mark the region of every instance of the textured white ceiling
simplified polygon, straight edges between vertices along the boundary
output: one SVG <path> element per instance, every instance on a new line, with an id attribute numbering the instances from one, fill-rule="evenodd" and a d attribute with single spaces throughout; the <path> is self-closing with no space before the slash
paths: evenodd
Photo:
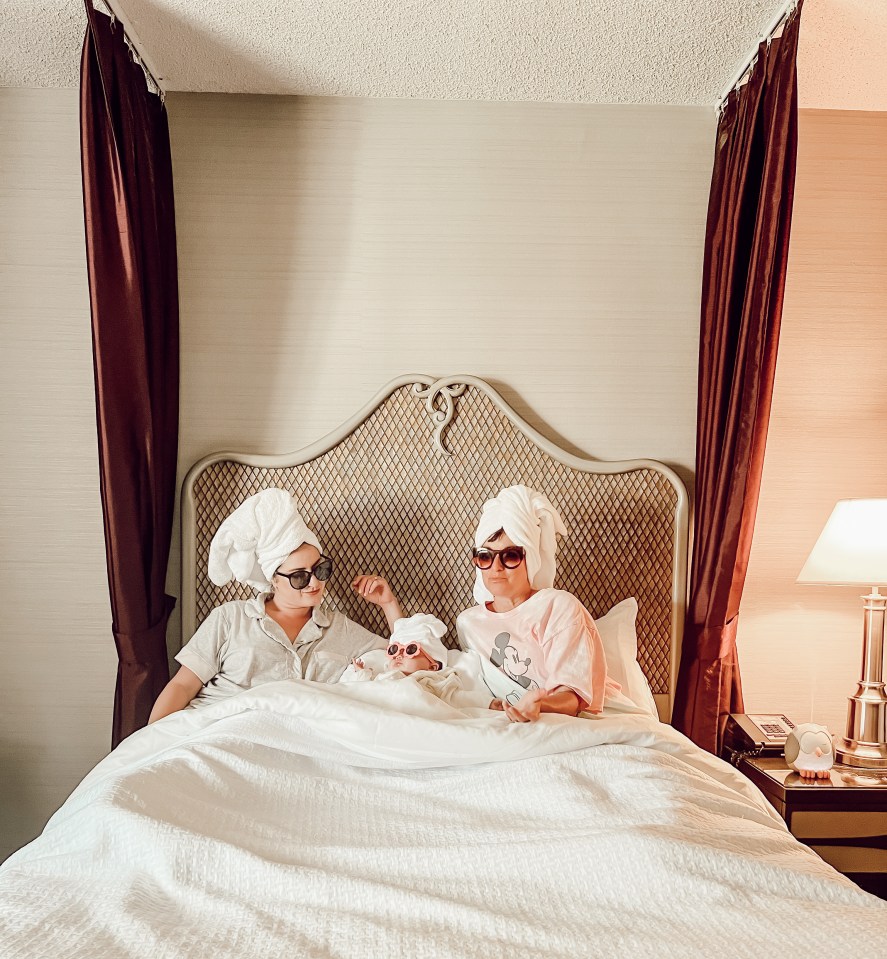
<path id="1" fill-rule="evenodd" d="M 148 63 L 166 90 L 450 99 L 523 100 L 605 103 L 713 104 L 785 0 L 252 0 L 109 0 L 125 22 Z M 802 105 L 887 110 L 887 70 L 883 53 L 887 36 L 887 0 L 806 0 L 800 57 Z M 0 21 L 0 86 L 76 86 L 85 17 L 81 0 L 4 0 L 5 15 Z"/>

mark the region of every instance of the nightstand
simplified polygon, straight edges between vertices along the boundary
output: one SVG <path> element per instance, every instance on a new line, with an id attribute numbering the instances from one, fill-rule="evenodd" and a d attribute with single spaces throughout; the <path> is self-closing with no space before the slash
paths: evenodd
<path id="1" fill-rule="evenodd" d="M 822 858 L 865 889 L 887 899 L 887 771 L 876 772 L 845 766 L 835 766 L 830 771 L 830 780 L 804 780 L 786 765 L 784 757 L 756 756 L 742 758 L 737 766 L 762 792 L 783 818 L 795 837 L 812 848 Z"/>

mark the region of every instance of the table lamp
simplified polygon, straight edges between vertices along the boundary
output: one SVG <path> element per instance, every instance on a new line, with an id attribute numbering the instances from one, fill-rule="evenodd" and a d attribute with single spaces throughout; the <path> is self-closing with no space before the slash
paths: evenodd
<path id="1" fill-rule="evenodd" d="M 871 587 L 871 592 L 863 596 L 864 618 L 862 676 L 855 694 L 849 697 L 846 736 L 835 744 L 836 762 L 850 766 L 887 770 L 887 696 L 883 679 L 883 661 L 887 596 L 879 592 L 879 586 L 887 586 L 887 499 L 847 499 L 838 502 L 801 571 L 796 582 L 806 584 L 852 585 Z"/>

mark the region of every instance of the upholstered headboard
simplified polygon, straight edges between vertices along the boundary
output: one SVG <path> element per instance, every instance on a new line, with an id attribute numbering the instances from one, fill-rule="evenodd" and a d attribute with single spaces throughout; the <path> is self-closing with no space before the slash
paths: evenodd
<path id="1" fill-rule="evenodd" d="M 482 504 L 502 487 L 522 483 L 544 492 L 559 510 L 571 535 L 559 547 L 557 586 L 575 593 L 596 617 L 627 596 L 638 598 L 639 661 L 649 680 L 663 720 L 670 717 L 685 604 L 688 510 L 686 489 L 671 469 L 650 460 L 603 463 L 579 458 L 556 447 L 514 413 L 496 391 L 477 377 L 463 375 L 439 378 L 409 374 L 392 382 L 340 429 L 298 452 L 264 457 L 224 451 L 202 459 L 188 472 L 182 494 L 183 637 L 187 638 L 216 604 L 252 595 L 249 589 L 235 583 L 216 588 L 207 577 L 208 546 L 220 522 L 244 499 L 264 488 L 276 486 L 294 493 L 304 517 L 337 565 L 325 602 L 374 631 L 387 636 L 382 612 L 354 596 L 348 585 L 358 572 L 378 572 L 389 579 L 407 615 L 421 611 L 433 612 L 453 627 L 457 613 L 473 604 L 470 550 Z"/>

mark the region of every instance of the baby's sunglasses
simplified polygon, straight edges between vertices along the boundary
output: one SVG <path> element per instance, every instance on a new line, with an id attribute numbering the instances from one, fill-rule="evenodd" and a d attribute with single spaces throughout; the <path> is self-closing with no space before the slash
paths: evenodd
<path id="1" fill-rule="evenodd" d="M 519 546 L 509 546 L 500 550 L 495 550 L 484 547 L 472 549 L 472 561 L 475 567 L 482 570 L 486 570 L 492 567 L 497 555 L 503 566 L 508 569 L 515 569 L 524 561 L 526 553 L 524 548 Z"/>
<path id="2" fill-rule="evenodd" d="M 407 658 L 414 658 L 423 652 L 422 647 L 414 641 L 405 645 L 394 643 L 388 646 L 386 652 L 389 657 L 396 657 L 401 651 Z"/>
<path id="3" fill-rule="evenodd" d="M 330 579 L 333 571 L 333 562 L 331 558 L 322 555 L 319 560 L 309 569 L 299 569 L 286 573 L 277 570 L 275 574 L 289 580 L 290 584 L 294 589 L 301 590 L 307 587 L 311 580 L 312 576 L 320 582 L 325 582 Z"/>

